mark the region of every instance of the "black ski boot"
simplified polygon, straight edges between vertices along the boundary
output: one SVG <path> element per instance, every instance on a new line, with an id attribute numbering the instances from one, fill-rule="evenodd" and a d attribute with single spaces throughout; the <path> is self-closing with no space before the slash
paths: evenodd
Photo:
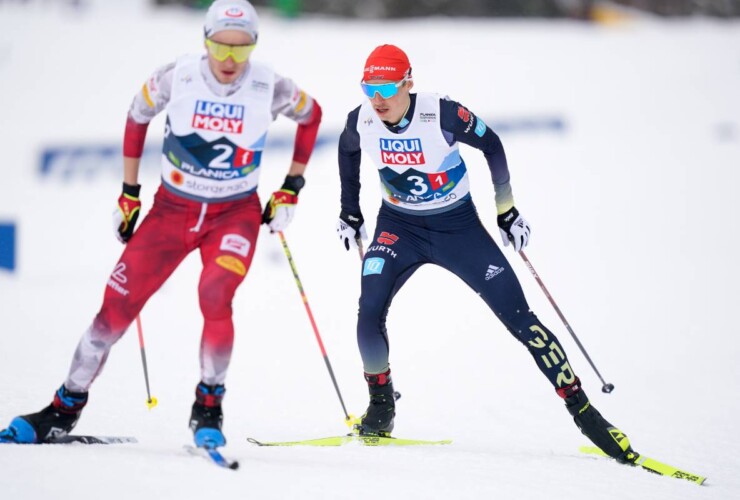
<path id="1" fill-rule="evenodd" d="M 14 417 L 7 429 L 0 431 L 0 442 L 10 442 L 24 444 L 49 443 L 68 434 L 75 426 L 87 401 L 88 392 L 71 392 L 63 384 L 55 394 L 51 404 L 39 412 L 22 416 Z"/>
<path id="2" fill-rule="evenodd" d="M 590 402 L 587 396 L 580 386 L 580 381 L 577 377 L 574 383 L 557 390 L 558 394 L 563 397 L 568 411 L 573 417 L 576 424 L 583 434 L 605 453 L 621 463 L 634 463 L 639 456 L 631 447 L 628 437 L 621 431 L 608 422 Z"/>
<path id="3" fill-rule="evenodd" d="M 389 436 L 394 427 L 395 407 L 395 402 L 401 395 L 394 391 L 389 369 L 385 373 L 371 375 L 366 373 L 365 378 L 368 384 L 370 398 L 370 402 L 367 410 L 361 418 L 361 423 L 356 426 L 356 430 L 362 435 L 370 435 Z"/>
<path id="4" fill-rule="evenodd" d="M 225 438 L 221 430 L 223 418 L 221 403 L 225 393 L 224 385 L 208 385 L 202 382 L 196 387 L 196 400 L 193 405 L 190 420 L 190 428 L 193 432 L 196 446 L 208 448 L 214 448 L 226 445 Z"/>

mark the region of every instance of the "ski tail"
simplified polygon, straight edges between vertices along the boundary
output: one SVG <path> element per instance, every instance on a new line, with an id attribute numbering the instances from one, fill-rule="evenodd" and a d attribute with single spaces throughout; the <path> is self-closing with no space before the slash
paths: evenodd
<path id="1" fill-rule="evenodd" d="M 124 444 L 137 443 L 138 441 L 135 437 L 125 436 L 104 436 L 82 435 L 66 435 L 55 438 L 51 441 L 40 443 L 32 443 L 20 442 L 10 437 L 0 437 L 0 443 L 7 444 L 20 444 L 27 445 L 50 444 L 73 444 L 96 445 Z"/>
<path id="2" fill-rule="evenodd" d="M 138 441 L 135 437 L 125 436 L 104 436 L 82 435 L 68 435 L 54 439 L 50 444 L 68 444 L 75 443 L 91 445 L 127 444 L 130 443 L 138 443 Z"/>

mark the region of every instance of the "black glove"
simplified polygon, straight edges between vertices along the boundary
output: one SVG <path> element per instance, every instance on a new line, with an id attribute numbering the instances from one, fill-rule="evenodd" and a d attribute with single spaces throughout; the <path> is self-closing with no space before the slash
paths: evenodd
<path id="1" fill-rule="evenodd" d="M 367 240 L 367 235 L 364 222 L 364 219 L 361 213 L 356 215 L 348 214 L 342 211 L 337 222 L 336 230 L 340 240 L 343 242 L 346 250 L 359 248 L 358 247 L 357 239 Z"/>
<path id="2" fill-rule="evenodd" d="M 141 185 L 129 185 L 124 182 L 122 192 L 118 200 L 117 208 L 113 214 L 113 223 L 116 236 L 122 243 L 126 243 L 132 237 L 136 223 L 140 213 L 141 204 L 139 198 Z"/>
<path id="3" fill-rule="evenodd" d="M 506 212 L 497 216 L 497 221 L 505 247 L 509 245 L 509 241 L 513 243 L 515 251 L 518 252 L 527 246 L 531 230 L 527 221 L 521 216 L 516 208 L 513 207 Z"/>

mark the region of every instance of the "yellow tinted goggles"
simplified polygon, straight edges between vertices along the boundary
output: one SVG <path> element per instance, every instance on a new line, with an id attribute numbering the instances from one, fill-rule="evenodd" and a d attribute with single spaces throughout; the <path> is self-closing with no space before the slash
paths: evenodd
<path id="1" fill-rule="evenodd" d="M 256 43 L 245 45 L 232 45 L 222 44 L 206 38 L 205 42 L 209 52 L 218 62 L 223 62 L 230 57 L 237 63 L 242 63 L 246 61 L 256 46 Z"/>

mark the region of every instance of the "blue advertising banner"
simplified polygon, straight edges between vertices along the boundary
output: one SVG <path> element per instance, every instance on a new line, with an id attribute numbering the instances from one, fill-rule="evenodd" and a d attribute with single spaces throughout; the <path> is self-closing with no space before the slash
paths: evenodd
<path id="1" fill-rule="evenodd" d="M 14 272 L 16 265 L 16 225 L 11 222 L 4 222 L 0 221 L 0 267 Z"/>
<path id="2" fill-rule="evenodd" d="M 122 164 L 122 149 L 120 145 L 101 143 L 91 143 L 89 144 L 66 144 L 46 146 L 42 149 L 38 169 L 39 177 L 63 181 L 91 180 L 102 174 L 120 175 Z M 492 120 L 484 120 L 494 131 L 500 134 L 525 133 L 531 134 L 536 133 L 562 134 L 567 132 L 567 126 L 564 118 L 558 115 L 534 115 L 515 118 Z M 141 160 L 141 171 L 154 170 L 159 171 L 162 152 L 161 146 L 145 146 Z M 267 150 L 292 149 L 296 138 L 291 134 L 268 134 L 266 146 Z M 314 150 L 317 151 L 326 147 L 335 147 L 341 131 L 323 131 L 318 135 Z M 160 144 L 161 140 L 151 142 Z"/>

